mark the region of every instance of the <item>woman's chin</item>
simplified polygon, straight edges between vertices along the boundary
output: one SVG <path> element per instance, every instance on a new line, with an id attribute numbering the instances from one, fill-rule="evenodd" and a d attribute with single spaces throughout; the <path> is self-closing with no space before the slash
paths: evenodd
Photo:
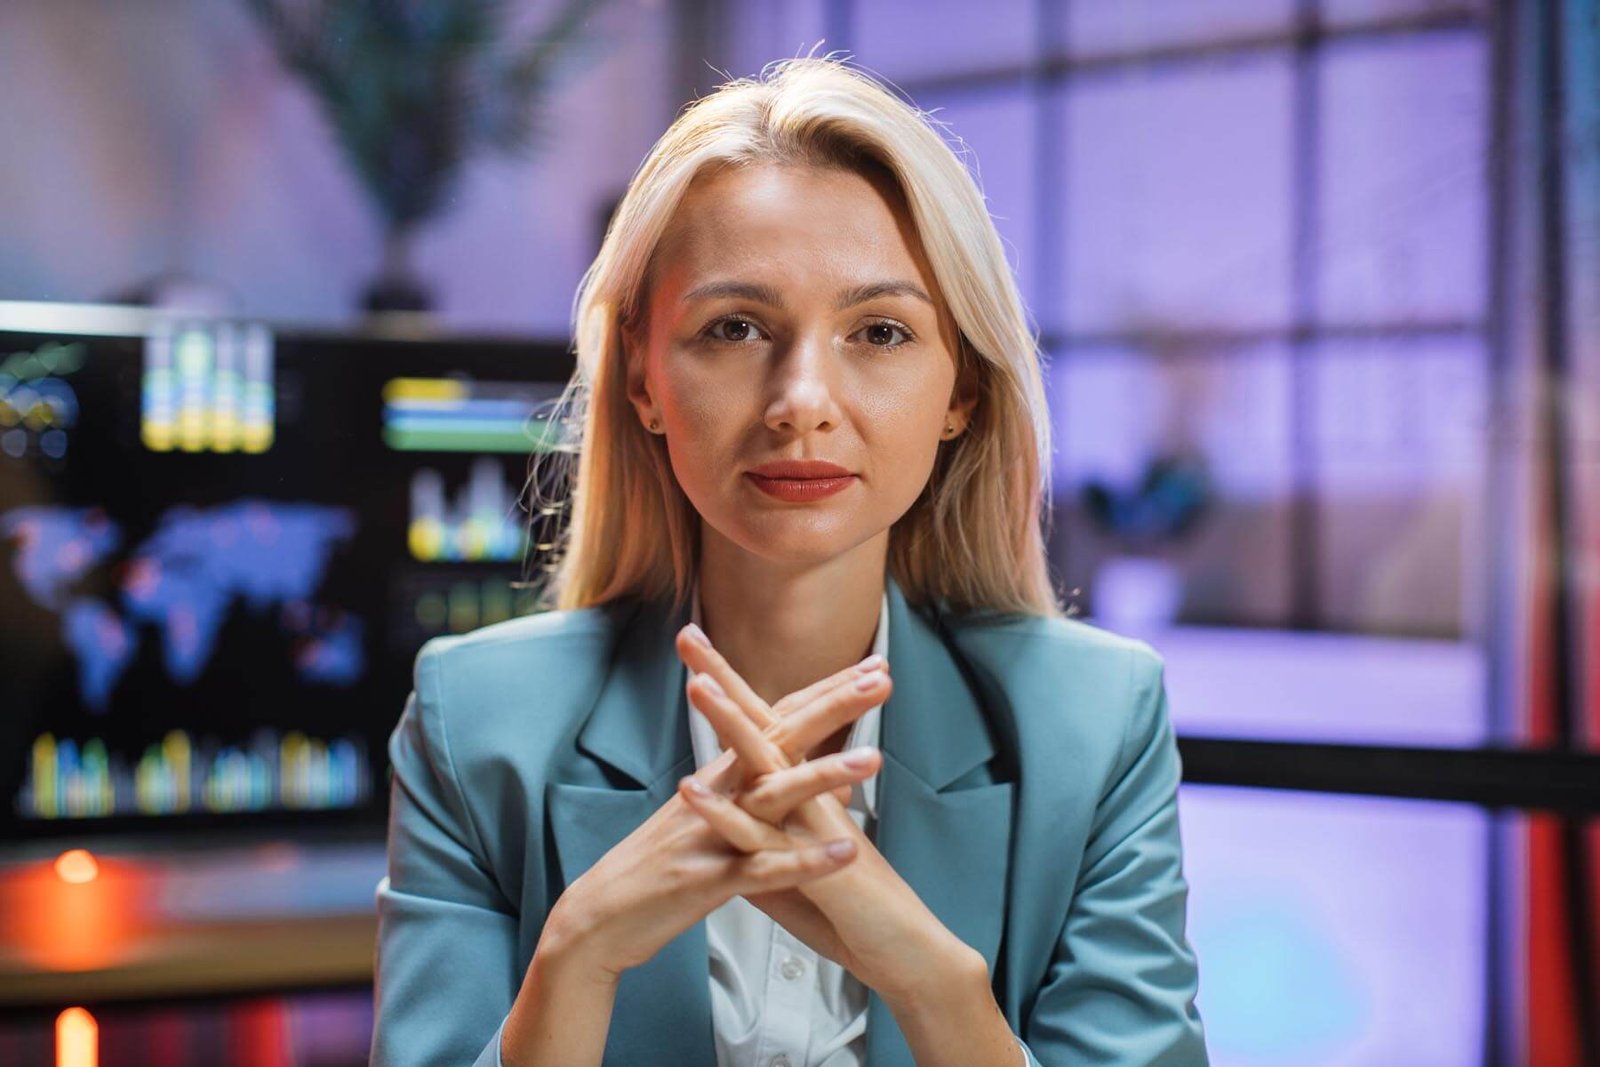
<path id="1" fill-rule="evenodd" d="M 825 563 L 848 553 L 870 538 L 853 529 L 846 530 L 833 523 L 812 518 L 808 521 L 796 521 L 800 516 L 790 515 L 773 522 L 770 515 L 761 521 L 747 524 L 732 540 L 750 554 L 778 565 L 803 566 Z"/>

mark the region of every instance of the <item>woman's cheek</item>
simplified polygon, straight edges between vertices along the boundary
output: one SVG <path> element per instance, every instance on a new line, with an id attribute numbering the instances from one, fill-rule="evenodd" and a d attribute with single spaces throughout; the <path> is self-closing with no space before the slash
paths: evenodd
<path id="1" fill-rule="evenodd" d="M 709 442 L 736 435 L 735 421 L 745 416 L 745 391 L 731 376 L 696 373 L 684 373 L 674 378 L 671 387 L 680 432 L 692 436 L 696 441 Z"/>
<path id="2" fill-rule="evenodd" d="M 937 439 L 931 445 L 927 429 L 921 426 L 908 426 L 895 438 L 896 448 L 890 475 L 895 479 L 895 496 L 897 505 L 907 511 L 925 488 L 932 471 L 937 452 Z"/>
<path id="3" fill-rule="evenodd" d="M 713 514 L 727 507 L 730 502 L 727 498 L 735 490 L 735 458 L 707 428 L 683 419 L 675 432 L 667 434 L 669 458 L 677 481 L 696 509 L 703 514 Z"/>

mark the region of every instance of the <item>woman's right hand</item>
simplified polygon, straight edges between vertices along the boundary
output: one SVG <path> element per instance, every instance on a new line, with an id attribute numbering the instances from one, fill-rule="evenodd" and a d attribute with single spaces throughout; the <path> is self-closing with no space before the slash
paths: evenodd
<path id="1" fill-rule="evenodd" d="M 734 848 L 676 791 L 649 818 L 567 887 L 545 922 L 553 943 L 541 946 L 603 979 L 617 979 L 623 971 L 648 961 L 669 941 L 733 897 L 787 889 L 838 870 L 855 858 L 855 845 L 849 838 L 822 843 L 780 830 L 789 845 L 747 853 Z M 864 673 L 858 665 L 806 690 L 810 699 L 781 718 L 785 744 L 804 752 L 859 716 L 882 699 L 840 682 Z M 762 790 L 782 790 L 798 803 L 830 791 L 844 789 L 876 772 L 877 761 L 853 768 L 839 753 L 766 774 Z M 721 795 L 734 795 L 751 775 L 729 747 L 693 777 Z"/>

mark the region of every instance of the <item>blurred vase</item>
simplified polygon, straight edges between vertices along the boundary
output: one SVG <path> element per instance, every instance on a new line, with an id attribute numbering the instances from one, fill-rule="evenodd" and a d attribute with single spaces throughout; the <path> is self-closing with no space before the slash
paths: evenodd
<path id="1" fill-rule="evenodd" d="M 1139 632 L 1163 629 L 1172 625 L 1177 617 L 1184 591 L 1184 576 L 1180 567 L 1171 561 L 1141 556 L 1114 556 L 1103 560 L 1096 572 L 1093 589 L 1093 618 L 1105 628 L 1117 632 Z"/>
<path id="2" fill-rule="evenodd" d="M 368 286 L 363 295 L 363 308 L 369 312 L 388 312 L 392 311 L 425 312 L 433 308 L 433 294 L 425 283 L 417 276 L 411 263 L 414 231 L 407 228 L 390 230 L 385 236 L 382 271 Z"/>

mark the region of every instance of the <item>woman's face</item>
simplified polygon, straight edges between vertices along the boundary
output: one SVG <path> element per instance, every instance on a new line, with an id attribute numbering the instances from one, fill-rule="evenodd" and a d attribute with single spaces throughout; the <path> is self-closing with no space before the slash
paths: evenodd
<path id="1" fill-rule="evenodd" d="M 629 395 L 643 423 L 658 420 L 677 480 L 709 529 L 751 553 L 776 562 L 813 563 L 834 558 L 886 531 L 916 500 L 930 476 L 938 446 L 963 431 L 973 404 L 971 388 L 957 389 L 957 336 L 905 208 L 885 181 L 838 169 L 758 165 L 724 169 L 696 179 L 683 199 L 653 259 L 646 334 L 629 345 Z M 843 476 L 818 481 L 815 470 L 771 468 L 767 465 L 796 460 L 819 461 L 839 468 Z"/>

